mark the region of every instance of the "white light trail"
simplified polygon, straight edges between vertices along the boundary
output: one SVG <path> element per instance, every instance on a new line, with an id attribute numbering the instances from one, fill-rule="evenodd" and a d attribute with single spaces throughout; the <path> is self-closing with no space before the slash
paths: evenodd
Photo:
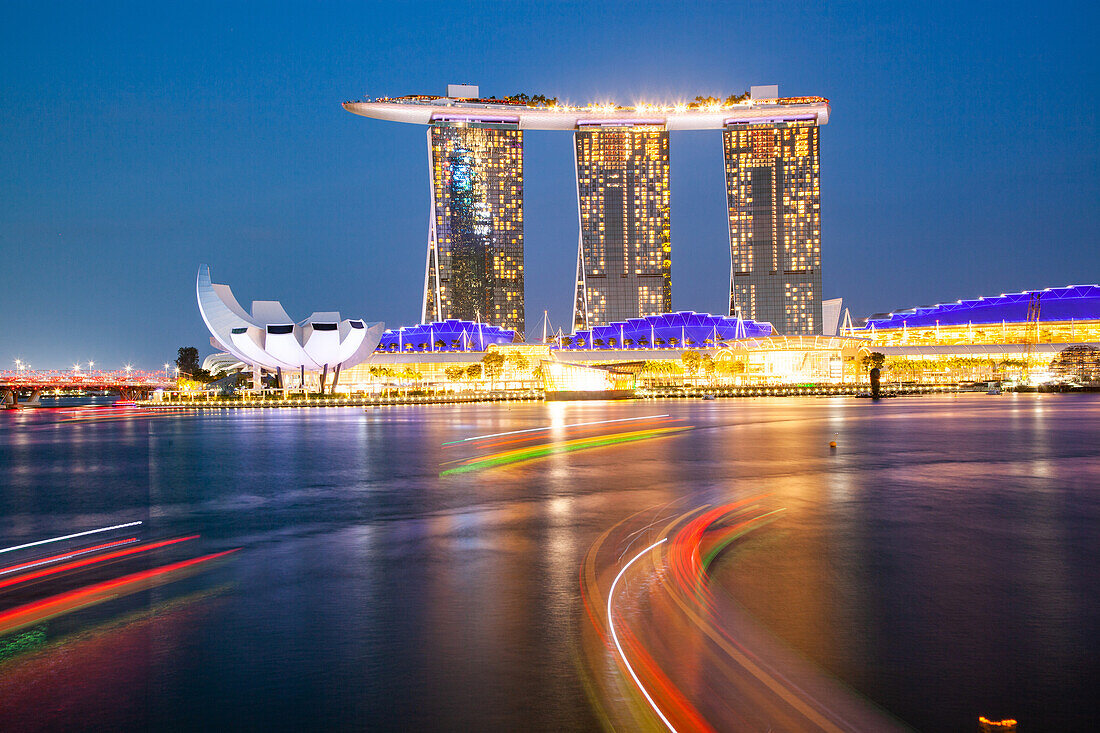
<path id="1" fill-rule="evenodd" d="M 548 426 L 486 435 L 476 436 L 454 441 L 447 442 L 442 445 L 452 445 L 477 440 L 539 431 L 548 430 L 556 426 Z M 618 419 L 581 423 L 558 426 L 564 428 L 596 425 L 631 421 L 669 417 L 668 413 L 663 415 L 646 416 Z"/>
<path id="2" fill-rule="evenodd" d="M 608 626 L 614 643 L 623 662 L 631 676 L 651 706 L 670 731 L 676 733 L 676 729 L 658 707 L 644 686 L 628 661 L 617 636 L 614 626 L 612 611 L 612 606 L 616 587 L 619 581 L 631 565 L 652 549 L 665 542 L 668 538 L 662 538 L 640 552 L 625 565 L 619 572 L 612 584 L 608 595 L 607 610 Z"/>
<path id="3" fill-rule="evenodd" d="M 133 522 L 106 527 L 38 541 L 16 546 L 0 549 L 0 554 L 8 552 L 60 541 L 74 538 L 142 524 L 142 520 Z"/>
<path id="4" fill-rule="evenodd" d="M 64 555 L 58 556 L 37 562 L 20 565 L 4 570 L 0 571 L 0 575 L 3 575 L 28 570 L 43 565 L 61 562 L 69 559 L 98 551 L 102 546 L 78 551 Z M 114 547 L 131 544 L 137 541 L 136 539 L 129 539 L 110 545 Z"/>

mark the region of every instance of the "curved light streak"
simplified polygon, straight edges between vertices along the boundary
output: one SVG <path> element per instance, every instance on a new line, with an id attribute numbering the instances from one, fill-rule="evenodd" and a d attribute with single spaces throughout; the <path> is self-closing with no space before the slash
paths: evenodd
<path id="1" fill-rule="evenodd" d="M 612 638 L 620 657 L 632 678 L 651 706 L 670 731 L 676 733 L 676 729 L 659 708 L 637 675 L 627 659 L 619 640 L 614 626 L 612 606 L 616 587 L 619 581 L 628 569 L 639 559 L 648 552 L 665 542 L 668 538 L 662 538 L 640 552 L 625 565 L 619 572 L 612 584 L 609 592 L 607 606 L 607 615 L 608 625 Z"/>
<path id="2" fill-rule="evenodd" d="M 0 553 L 4 553 L 50 543 L 79 537 L 142 524 L 142 520 L 133 522 L 126 523 L 68 535 L 38 541 L 16 546 L 0 549 Z"/>

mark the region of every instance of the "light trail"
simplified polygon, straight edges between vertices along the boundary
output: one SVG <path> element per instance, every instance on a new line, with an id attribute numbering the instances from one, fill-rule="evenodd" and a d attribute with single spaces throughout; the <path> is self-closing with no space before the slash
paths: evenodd
<path id="1" fill-rule="evenodd" d="M 612 606 L 616 587 L 619 581 L 625 573 L 634 563 L 648 552 L 665 542 L 667 538 L 663 538 L 644 549 L 628 562 L 619 572 L 612 584 L 609 592 L 607 606 L 607 617 L 608 625 L 612 638 L 620 657 L 634 681 L 651 706 L 670 731 L 676 733 L 676 729 L 660 709 L 644 686 L 627 659 L 619 640 L 614 626 Z"/>
<path id="2" fill-rule="evenodd" d="M 555 427 L 566 428 L 588 426 L 622 422 L 669 417 L 668 413 L 661 415 L 646 416 L 590 422 L 564 425 L 560 426 L 550 426 L 476 436 L 454 441 L 444 442 L 442 446 L 449 446 L 482 439 L 548 430 Z"/>
<path id="3" fill-rule="evenodd" d="M 126 523 L 72 534 L 38 541 L 16 546 L 0 549 L 0 554 L 13 551 L 78 537 L 139 525 L 143 523 L 142 521 L 137 521 Z"/>
<path id="4" fill-rule="evenodd" d="M 684 426 L 611 434 L 574 440 L 562 443 L 553 443 L 495 453 L 481 458 L 467 459 L 463 465 L 441 471 L 440 475 L 444 476 L 474 471 L 528 460 L 532 460 L 550 455 L 576 451 L 667 436 L 691 429 L 690 426 Z"/>
<path id="5" fill-rule="evenodd" d="M 35 561 L 20 564 L 0 569 L 0 576 L 19 571 L 33 568 L 52 563 L 77 557 L 100 550 L 121 545 L 129 544 L 137 541 L 135 537 L 127 539 L 98 545 L 69 553 L 52 556 Z"/>
<path id="6" fill-rule="evenodd" d="M 26 575 L 22 575 L 0 581 L 0 589 L 32 580 L 110 560 L 150 551 L 159 548 L 198 538 L 199 534 L 187 537 L 162 541 L 143 546 L 131 547 L 119 550 L 95 557 L 77 560 L 54 567 L 42 569 Z"/>
<path id="7" fill-rule="evenodd" d="M 170 581 L 201 564 L 237 552 L 236 548 L 135 573 L 113 580 L 103 582 L 14 608 L 0 613 L 0 634 L 5 634 L 68 612 L 73 611 Z"/>
<path id="8" fill-rule="evenodd" d="M 782 730 L 827 733 L 906 730 L 905 726 L 770 637 L 751 620 L 727 593 L 712 592 L 716 584 L 710 573 L 720 554 L 735 542 L 781 517 L 783 509 L 767 510 L 755 495 L 724 505 L 695 507 L 663 526 L 655 526 L 667 512 L 667 505 L 634 515 L 602 534 L 589 550 L 580 571 L 581 593 L 590 635 L 585 640 L 593 702 L 601 706 L 611 727 L 628 729 L 679 725 L 681 730 Z M 619 586 L 638 561 L 648 555 L 634 580 L 640 586 L 629 591 L 622 619 L 613 619 Z M 658 541 L 640 550 L 639 527 Z M 642 695 L 630 692 L 633 684 Z"/>
<path id="9" fill-rule="evenodd" d="M 532 433 L 516 436 L 481 440 L 476 443 L 477 447 L 490 451 L 512 445 L 530 445 L 540 440 L 551 438 L 545 431 L 538 433 Z M 656 426 L 668 425 L 679 420 L 653 419 L 633 423 L 629 426 L 614 426 L 641 430 Z M 616 434 L 606 432 L 606 429 L 600 426 L 568 430 L 566 435 L 579 437 L 583 434 L 599 435 Z M 456 462 L 462 459 L 457 459 L 446 463 Z M 444 446 L 444 448 L 451 448 L 456 446 Z"/>
<path id="10" fill-rule="evenodd" d="M 137 407 L 123 407 L 103 406 L 101 407 L 85 407 L 73 409 L 61 408 L 63 417 L 59 422 L 68 424 L 82 422 L 106 422 L 139 419 L 152 419 L 190 414 L 187 410 L 177 409 L 150 410 Z"/>

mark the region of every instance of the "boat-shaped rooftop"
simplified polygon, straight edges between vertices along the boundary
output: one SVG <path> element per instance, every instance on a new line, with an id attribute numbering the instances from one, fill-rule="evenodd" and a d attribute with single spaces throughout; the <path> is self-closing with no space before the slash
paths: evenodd
<path id="1" fill-rule="evenodd" d="M 795 97 L 746 100 L 729 104 L 718 103 L 702 104 L 693 102 L 673 105 L 639 104 L 624 106 L 613 104 L 591 104 L 583 106 L 555 103 L 550 105 L 493 98 L 456 98 L 425 95 L 411 95 L 402 97 L 344 102 L 343 107 L 354 114 L 376 119 L 416 124 L 447 123 L 497 124 L 516 127 L 523 130 L 573 130 L 591 127 L 656 126 L 671 130 L 691 130 L 722 129 L 731 124 L 756 124 L 805 121 L 820 125 L 828 123 L 830 109 L 828 100 L 821 97 Z"/>

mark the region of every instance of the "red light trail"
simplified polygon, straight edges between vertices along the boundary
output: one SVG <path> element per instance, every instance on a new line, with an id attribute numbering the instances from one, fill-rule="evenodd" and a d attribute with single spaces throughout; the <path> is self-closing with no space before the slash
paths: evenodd
<path id="1" fill-rule="evenodd" d="M 21 584 L 29 581 L 111 560 L 133 555 L 172 545 L 189 540 L 197 539 L 198 535 L 174 539 L 166 540 L 116 551 L 85 559 L 75 561 L 2 580 L 0 580 L 0 589 L 14 585 Z"/>
<path id="2" fill-rule="evenodd" d="M 0 576 L 5 575 L 10 573 L 72 558 L 98 551 L 103 549 L 136 542 L 136 538 L 127 538 L 127 539 L 107 543 L 86 548 L 80 550 L 48 557 L 0 569 Z"/>
<path id="3" fill-rule="evenodd" d="M 700 731 L 721 730 L 777 730 L 814 731 L 895 730 L 902 726 L 824 673 L 786 651 L 722 593 L 715 593 L 709 572 L 717 556 L 734 541 L 773 522 L 779 513 L 762 507 L 759 496 L 718 507 L 701 507 L 672 517 L 652 511 L 636 515 L 604 533 L 590 549 L 581 568 L 581 592 L 588 623 L 584 627 L 585 672 L 591 697 L 613 727 Z"/>
<path id="4" fill-rule="evenodd" d="M 7 633 L 77 609 L 83 608 L 174 580 L 201 565 L 236 552 L 236 548 L 138 572 L 22 605 L 0 613 L 0 633 Z"/>

